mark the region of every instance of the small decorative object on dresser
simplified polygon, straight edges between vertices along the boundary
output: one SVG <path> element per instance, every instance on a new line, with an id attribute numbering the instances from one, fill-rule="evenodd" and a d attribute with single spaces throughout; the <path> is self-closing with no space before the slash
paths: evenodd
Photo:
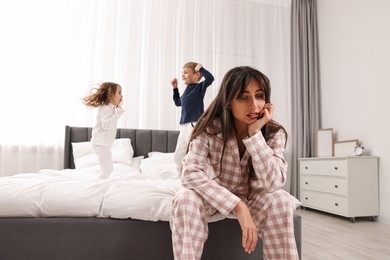
<path id="1" fill-rule="evenodd" d="M 370 217 L 374 222 L 379 214 L 378 181 L 378 162 L 379 158 L 374 156 L 351 156 L 351 157 L 317 158 L 299 158 L 300 198 L 303 207 L 307 207 L 339 215 L 350 218 L 351 222 L 355 222 L 355 217 Z"/>
<path id="2" fill-rule="evenodd" d="M 360 144 L 356 146 L 354 150 L 355 155 L 357 156 L 361 156 L 365 155 L 365 148 Z"/>

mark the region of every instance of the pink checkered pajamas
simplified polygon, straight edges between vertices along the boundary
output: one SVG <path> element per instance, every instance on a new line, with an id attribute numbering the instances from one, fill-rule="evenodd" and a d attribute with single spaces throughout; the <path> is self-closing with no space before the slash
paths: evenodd
<path id="1" fill-rule="evenodd" d="M 286 178 L 287 164 L 283 156 L 285 140 L 284 132 L 280 131 L 266 142 L 261 132 L 243 141 L 247 149 L 240 161 L 238 145 L 235 138 L 228 140 L 223 158 L 221 175 L 219 173 L 220 159 L 223 143 L 222 137 L 202 134 L 191 142 L 189 152 L 185 158 L 181 177 L 184 188 L 179 191 L 174 198 L 170 222 L 171 227 L 174 256 L 176 260 L 201 259 L 204 244 L 208 235 L 208 217 L 214 214 L 218 211 L 225 215 L 230 214 L 241 199 L 247 204 L 257 228 L 259 236 L 262 240 L 265 259 L 299 259 L 294 235 L 293 218 L 293 207 L 290 194 L 280 188 L 285 184 Z M 248 181 L 247 165 L 250 158 L 257 178 Z"/>

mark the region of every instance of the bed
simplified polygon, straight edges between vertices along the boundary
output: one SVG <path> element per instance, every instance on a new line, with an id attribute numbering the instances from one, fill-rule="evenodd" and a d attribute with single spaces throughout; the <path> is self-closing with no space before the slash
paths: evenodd
<path id="1" fill-rule="evenodd" d="M 38 173 L 24 174 L 6 179 L 0 178 L 0 239 L 0 259 L 5 260 L 53 260 L 63 260 L 107 259 L 166 260 L 173 259 L 171 236 L 167 213 L 169 209 L 170 199 L 180 181 L 169 172 L 165 171 L 158 172 L 158 179 L 152 180 L 137 179 L 138 183 L 147 183 L 146 188 L 156 188 L 154 198 L 159 197 L 153 203 L 158 204 L 159 210 L 151 212 L 145 203 L 139 203 L 138 207 L 144 207 L 142 213 L 129 213 L 125 211 L 130 198 L 140 201 L 139 193 L 131 193 L 133 189 L 122 181 L 122 173 L 128 178 L 128 169 L 116 168 L 113 180 L 96 182 L 91 177 L 96 169 L 92 167 L 82 171 L 84 180 L 79 181 L 80 173 L 76 166 L 87 162 L 76 159 L 76 146 L 89 142 L 92 128 L 65 126 L 64 170 L 43 170 Z M 165 168 L 171 167 L 163 163 L 159 166 L 160 158 L 166 158 L 174 152 L 179 131 L 136 129 L 118 129 L 116 138 L 121 141 L 130 140 L 132 155 L 132 164 L 140 163 L 139 167 L 147 170 L 160 167 Z M 229 259 L 262 259 L 262 244 L 260 240 L 255 251 L 249 255 L 241 249 L 241 231 L 237 220 L 229 218 L 216 218 L 209 223 L 209 236 L 204 249 L 202 260 Z M 5 193 L 8 186 L 1 183 L 13 183 L 22 179 L 34 178 L 26 184 L 23 194 L 33 191 L 39 198 L 39 202 L 14 197 L 14 204 L 22 203 L 16 208 L 9 204 L 2 206 L 10 197 Z M 295 214 L 294 219 L 295 235 L 298 251 L 301 256 L 301 217 Z M 104 204 L 101 198 L 97 199 L 92 195 L 97 189 L 112 197 L 104 197 Z M 67 199 L 53 199 L 53 194 L 63 190 L 67 191 L 61 196 Z M 38 188 L 40 183 L 50 182 L 49 188 Z M 120 189 L 125 191 L 124 195 L 118 195 Z M 71 188 L 66 187 L 69 181 Z M 7 207 L 13 209 L 6 212 Z M 61 211 L 53 211 L 57 207 Z M 63 178 L 57 183 L 57 178 Z M 83 195 L 81 200 L 78 193 Z M 151 182 L 155 186 L 148 186 Z M 120 201 L 119 207 L 116 201 Z"/>

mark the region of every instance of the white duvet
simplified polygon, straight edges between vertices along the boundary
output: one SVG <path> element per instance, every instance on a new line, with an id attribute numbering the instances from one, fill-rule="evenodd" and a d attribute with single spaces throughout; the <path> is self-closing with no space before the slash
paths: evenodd
<path id="1" fill-rule="evenodd" d="M 182 186 L 176 170 L 176 166 L 173 159 L 173 153 L 165 153 L 151 152 L 146 160 L 141 157 L 133 158 L 131 164 L 114 163 L 114 170 L 109 179 L 105 180 L 97 178 L 99 166 L 92 166 L 81 169 L 52 170 L 46 169 L 42 170 L 37 173 L 26 173 L 0 178 L 0 217 L 91 217 L 124 219 L 128 218 L 153 221 L 169 221 L 173 197 Z M 219 213 L 209 218 L 209 222 L 218 221 L 226 217 Z M 301 203 L 291 196 L 295 208 Z M 236 218 L 233 214 L 228 218 Z"/>
<path id="2" fill-rule="evenodd" d="M 172 197 L 181 186 L 173 163 L 157 157 L 145 159 L 133 158 L 132 165 L 114 164 L 114 171 L 108 180 L 97 179 L 98 171 L 97 166 L 74 170 L 69 169 L 63 170 L 42 170 L 37 173 L 26 173 L 0 178 L 0 217 L 75 217 L 128 218 L 156 221 L 160 220 L 168 221 L 171 208 Z"/>

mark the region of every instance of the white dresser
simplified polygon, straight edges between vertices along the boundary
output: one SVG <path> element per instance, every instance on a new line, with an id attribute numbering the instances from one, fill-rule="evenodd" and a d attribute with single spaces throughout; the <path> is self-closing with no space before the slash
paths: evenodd
<path id="1" fill-rule="evenodd" d="M 356 217 L 370 216 L 375 221 L 379 213 L 378 184 L 378 157 L 370 156 L 355 156 L 353 157 L 312 158 L 299 158 L 299 164 L 300 186 L 300 199 L 302 206 L 319 210 L 347 217 L 349 217 L 353 223 Z"/>

